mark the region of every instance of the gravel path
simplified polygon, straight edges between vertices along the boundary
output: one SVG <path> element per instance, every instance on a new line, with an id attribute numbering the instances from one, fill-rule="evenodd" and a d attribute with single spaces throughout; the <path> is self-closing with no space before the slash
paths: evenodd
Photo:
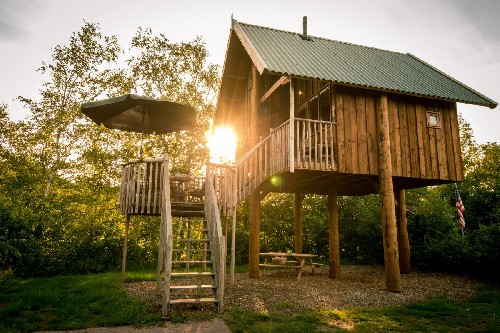
<path id="1" fill-rule="evenodd" d="M 385 290 L 384 268 L 380 266 L 341 266 L 341 278 L 334 280 L 328 279 L 328 265 L 316 270 L 316 275 L 304 273 L 298 282 L 295 270 L 266 270 L 259 279 L 249 279 L 247 273 L 235 273 L 235 283 L 233 287 L 226 281 L 225 308 L 237 308 L 257 311 L 262 313 L 279 312 L 284 315 L 292 315 L 310 308 L 327 308 L 346 309 L 352 307 L 375 307 L 407 304 L 422 301 L 431 296 L 447 296 L 453 299 L 465 299 L 476 295 L 480 283 L 470 278 L 442 273 L 425 273 L 417 271 L 402 276 L 402 293 L 389 292 Z M 127 283 L 124 288 L 131 294 L 161 307 L 161 297 L 155 296 L 155 282 L 141 282 Z"/>

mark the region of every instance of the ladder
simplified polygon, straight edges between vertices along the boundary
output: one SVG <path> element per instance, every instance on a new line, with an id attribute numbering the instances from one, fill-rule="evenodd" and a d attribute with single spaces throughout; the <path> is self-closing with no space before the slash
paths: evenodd
<path id="1" fill-rule="evenodd" d="M 170 292 L 169 305 L 176 304 L 198 304 L 209 303 L 218 304 L 217 293 L 218 286 L 215 279 L 214 261 L 211 255 L 210 240 L 208 236 L 207 222 L 204 218 L 177 218 L 177 228 L 173 228 L 172 269 L 170 287 Z"/>
<path id="2" fill-rule="evenodd" d="M 205 210 L 195 209 L 193 205 L 188 209 L 183 209 L 170 202 L 170 194 L 168 182 L 162 187 L 166 189 L 162 208 L 162 219 L 160 227 L 160 247 L 158 260 L 157 283 L 157 294 L 163 292 L 162 316 L 166 317 L 171 306 L 175 304 L 202 304 L 215 303 L 219 312 L 223 311 L 224 286 L 226 263 L 226 250 L 225 239 L 222 235 L 222 230 L 215 186 L 211 176 L 207 176 L 205 182 L 205 194 L 201 206 Z M 163 179 L 168 180 L 168 171 Z M 165 274 L 162 280 L 162 270 Z"/>

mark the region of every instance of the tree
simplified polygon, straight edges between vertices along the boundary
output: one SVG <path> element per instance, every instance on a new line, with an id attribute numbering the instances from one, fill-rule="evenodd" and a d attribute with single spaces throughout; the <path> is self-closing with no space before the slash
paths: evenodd
<path id="1" fill-rule="evenodd" d="M 465 120 L 461 114 L 458 114 L 460 140 L 462 157 L 464 172 L 466 174 L 472 170 L 473 170 L 477 162 L 480 158 L 480 148 L 475 139 L 472 128 L 469 123 Z"/>
<path id="2" fill-rule="evenodd" d="M 68 44 L 54 47 L 50 61 L 43 64 L 39 70 L 47 79 L 40 90 L 40 97 L 32 99 L 20 96 L 20 100 L 32 111 L 27 119 L 16 123 L 10 121 L 4 105 L 0 107 L 0 239 L 10 241 L 0 248 L 0 253 L 10 258 L 0 262 L 0 270 L 11 264 L 16 273 L 41 275 L 94 272 L 117 268 L 120 259 L 123 218 L 119 216 L 116 208 L 120 178 L 120 164 L 136 158 L 137 145 L 140 134 L 111 130 L 90 122 L 80 111 L 81 103 L 128 93 L 135 89 L 138 93 L 191 105 L 197 110 L 198 123 L 195 131 L 164 136 L 149 136 L 146 142 L 146 154 L 160 158 L 165 150 L 169 152 L 177 167 L 200 170 L 206 156 L 205 133 L 209 127 L 209 119 L 213 116 L 215 95 L 219 80 L 218 67 L 207 63 L 208 55 L 200 37 L 189 43 L 171 43 L 162 35 L 157 36 L 147 29 L 139 29 L 129 48 L 133 54 L 127 61 L 115 37 L 102 35 L 97 24 L 84 22 L 83 27 L 71 36 Z M 158 223 L 149 219 L 138 219 L 131 225 L 130 264 L 148 265 L 155 260 L 158 238 Z"/>
<path id="3" fill-rule="evenodd" d="M 130 69 L 131 77 L 130 81 L 134 83 L 134 89 L 139 93 L 151 97 L 182 103 L 194 107 L 197 111 L 197 124 L 195 130 L 190 133 L 184 132 L 152 137 L 146 143 L 146 150 L 154 154 L 168 153 L 173 165 L 184 170 L 200 170 L 204 164 L 208 155 L 205 133 L 209 130 L 210 121 L 213 117 L 215 100 L 219 82 L 219 67 L 208 63 L 208 53 L 200 37 L 196 38 L 190 42 L 171 43 L 163 34 L 155 35 L 151 29 L 139 28 L 132 40 L 130 50 L 132 55 L 127 62 Z"/>
<path id="4" fill-rule="evenodd" d="M 32 111 L 26 123 L 28 129 L 25 142 L 30 145 L 30 149 L 36 161 L 42 166 L 45 177 L 44 197 L 48 196 L 56 176 L 63 170 L 69 167 L 70 158 L 73 153 L 72 147 L 78 139 L 74 132 L 74 124 L 83 117 L 80 112 L 80 104 L 84 101 L 93 100 L 103 92 L 107 83 L 114 82 L 119 74 L 111 69 L 104 66 L 116 61 L 121 50 L 115 36 L 104 36 L 100 33 L 98 25 L 86 22 L 81 30 L 71 36 L 68 45 L 58 45 L 53 49 L 51 62 L 42 64 L 39 71 L 49 77 L 40 91 L 40 99 L 36 100 L 23 97 L 18 98 Z"/>

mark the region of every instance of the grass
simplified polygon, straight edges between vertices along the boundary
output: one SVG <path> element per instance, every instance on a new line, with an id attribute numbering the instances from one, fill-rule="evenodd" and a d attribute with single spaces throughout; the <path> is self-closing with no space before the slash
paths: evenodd
<path id="1" fill-rule="evenodd" d="M 220 315 L 213 312 L 192 311 L 196 317 L 178 311 L 170 320 L 174 322 L 181 322 L 191 320 L 209 320 L 219 315 L 228 325 L 233 332 L 340 332 L 344 331 L 363 332 L 500 332 L 500 290 L 491 288 L 482 290 L 479 296 L 466 301 L 454 301 L 447 298 L 432 298 L 425 302 L 397 307 L 369 308 L 354 308 L 347 310 L 325 309 L 310 309 L 291 317 L 280 312 L 289 308 L 292 304 L 286 300 L 279 304 L 277 313 L 264 314 L 238 309 L 231 309 Z M 105 326 L 109 327 L 125 325 L 144 326 L 159 325 L 164 324 L 159 310 L 126 295 L 120 286 L 120 273 L 105 273 L 85 276 L 62 276 L 50 278 L 20 279 L 12 278 L 3 280 L 0 286 L 0 332 L 29 332 L 37 330 L 65 330 Z M 155 273 L 151 271 L 127 272 L 127 281 L 155 280 Z"/>
<path id="2" fill-rule="evenodd" d="M 128 296 L 120 287 L 120 273 L 106 273 L 97 275 L 75 276 L 61 276 L 49 278 L 36 278 L 23 280 L 13 278 L 6 281 L 0 285 L 0 332 L 28 332 L 36 330 L 64 330 L 93 327 L 128 325 L 145 325 L 161 322 L 161 317 L 158 310 L 146 305 L 142 302 Z"/>

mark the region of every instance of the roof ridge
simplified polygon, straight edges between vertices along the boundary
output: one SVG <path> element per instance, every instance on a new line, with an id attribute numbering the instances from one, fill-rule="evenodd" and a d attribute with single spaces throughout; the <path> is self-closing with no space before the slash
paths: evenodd
<path id="1" fill-rule="evenodd" d="M 308 34 L 308 38 L 312 38 L 316 39 L 339 43 L 348 45 L 371 49 L 381 51 L 393 53 L 402 55 L 406 55 L 409 53 L 407 53 L 396 51 L 389 50 L 377 47 L 363 45 L 334 39 L 322 37 L 311 35 Z M 240 24 L 253 27 L 259 28 L 276 31 L 279 32 L 283 32 L 301 36 L 302 34 L 298 32 L 294 32 L 286 30 L 269 27 L 246 23 L 238 21 L 237 21 L 239 25 Z"/>
<path id="2" fill-rule="evenodd" d="M 412 54 L 389 50 L 321 37 L 308 35 L 308 41 L 302 40 L 302 33 L 267 27 L 237 21 L 233 19 L 232 30 L 240 41 L 260 74 L 265 72 L 289 76 L 313 78 L 351 85 L 385 90 L 393 92 L 485 106 L 495 108 L 498 103 Z"/>

